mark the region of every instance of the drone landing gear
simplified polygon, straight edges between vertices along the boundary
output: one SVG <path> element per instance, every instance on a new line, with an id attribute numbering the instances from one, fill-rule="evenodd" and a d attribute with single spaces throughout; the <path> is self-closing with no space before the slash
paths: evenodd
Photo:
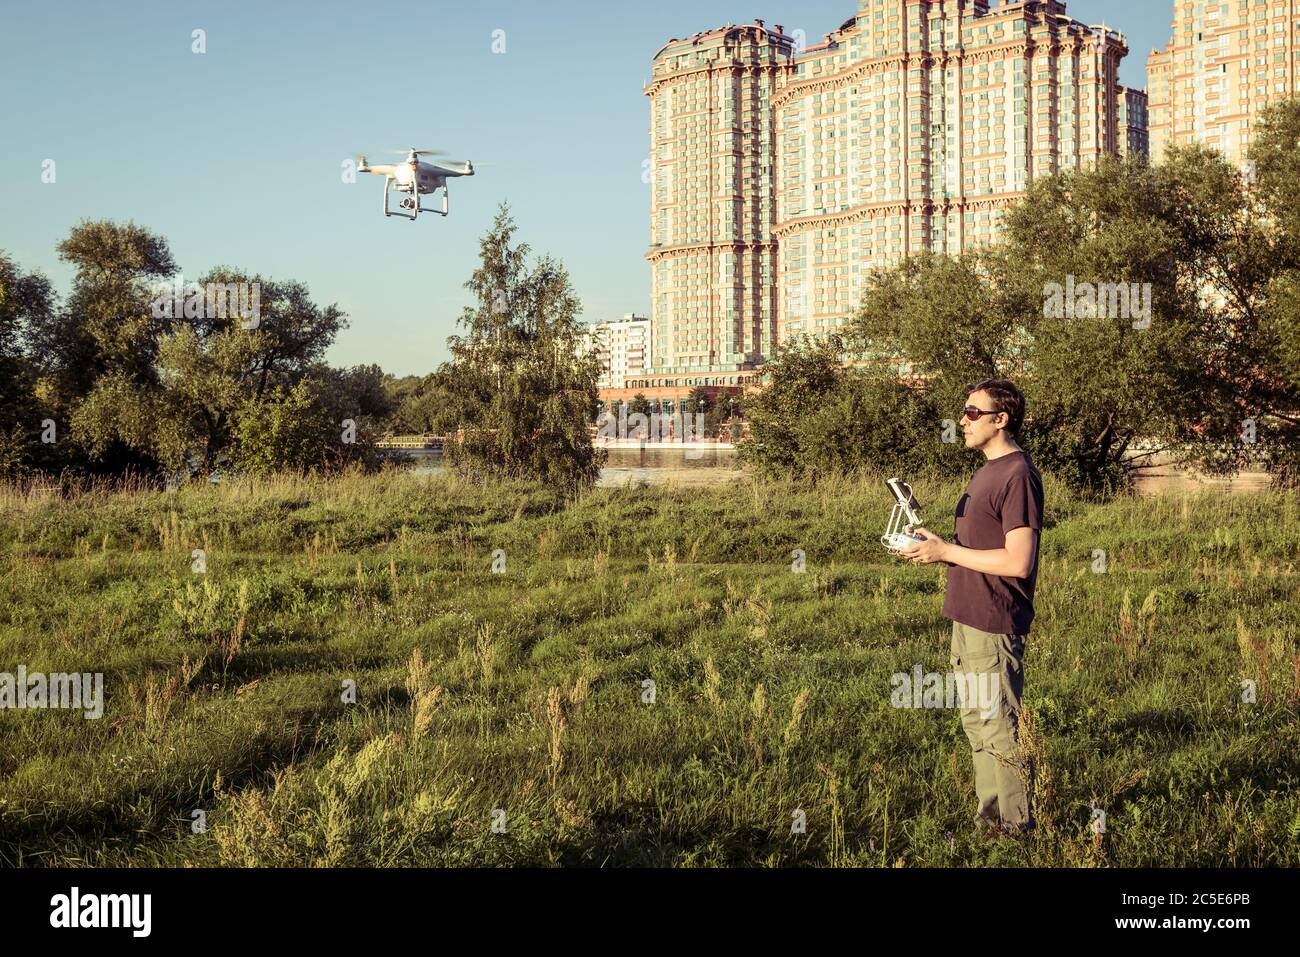
<path id="1" fill-rule="evenodd" d="M 397 216 L 414 221 L 421 212 L 437 213 L 445 217 L 449 214 L 449 191 L 444 183 L 441 187 L 443 194 L 442 210 L 423 207 L 420 203 L 418 188 L 413 189 L 412 194 L 401 199 L 398 205 L 401 211 L 391 210 L 389 206 L 389 192 L 393 177 L 386 177 L 383 200 L 383 208 L 385 216 Z"/>
<path id="2" fill-rule="evenodd" d="M 396 215 L 402 215 L 404 214 L 391 212 L 389 208 L 389 204 L 388 200 L 390 187 L 393 180 L 391 176 L 385 177 L 383 200 L 383 210 L 385 217 Z"/>

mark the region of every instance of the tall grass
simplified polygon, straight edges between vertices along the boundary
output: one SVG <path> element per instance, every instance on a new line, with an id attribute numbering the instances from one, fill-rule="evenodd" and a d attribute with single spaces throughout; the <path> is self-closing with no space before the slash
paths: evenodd
<path id="1" fill-rule="evenodd" d="M 707 488 L 598 489 L 575 499 L 520 482 L 478 486 L 445 472 L 426 477 L 397 472 L 329 478 L 290 476 L 157 491 L 141 483 L 65 490 L 0 489 L 0 668 L 105 673 L 105 718 L 56 711 L 0 711 L 0 861 L 13 865 L 429 865 L 482 864 L 1238 866 L 1300 865 L 1300 666 L 1296 603 L 1299 497 L 1278 490 L 1237 498 L 1215 492 L 1083 501 L 1049 477 L 1035 625 L 1027 645 L 1024 746 L 1035 761 L 1038 835 L 1023 843 L 981 844 L 968 832 L 974 799 L 968 746 L 954 711 L 891 708 L 892 673 L 947 670 L 950 624 L 941 618 L 943 572 L 891 559 L 878 544 L 889 506 L 880 479 L 861 475 L 808 484 L 751 480 Z M 928 527 L 949 537 L 960 481 L 916 480 Z M 1093 829 L 1091 808 L 1105 810 L 1106 832 Z M 793 571 L 794 550 L 806 554 L 806 571 Z"/>

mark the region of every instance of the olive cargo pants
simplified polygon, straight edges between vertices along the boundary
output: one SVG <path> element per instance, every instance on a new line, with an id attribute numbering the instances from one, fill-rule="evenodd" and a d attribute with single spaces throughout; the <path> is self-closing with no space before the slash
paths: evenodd
<path id="1" fill-rule="evenodd" d="M 1023 660 L 1026 636 L 989 633 L 954 621 L 951 648 L 951 664 L 954 672 L 980 677 L 980 687 L 991 687 L 999 699 L 992 707 L 980 708 L 981 702 L 964 700 L 960 712 L 963 727 L 972 748 L 977 809 L 974 819 L 977 827 L 1001 826 L 1014 832 L 1033 828 L 1030 797 L 1032 769 L 1027 770 L 1019 750 L 1019 719 L 1023 689 Z"/>

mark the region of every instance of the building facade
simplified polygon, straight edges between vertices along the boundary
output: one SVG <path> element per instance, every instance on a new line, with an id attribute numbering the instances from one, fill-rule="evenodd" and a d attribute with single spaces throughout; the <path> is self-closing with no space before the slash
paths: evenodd
<path id="1" fill-rule="evenodd" d="M 628 313 L 622 319 L 598 323 L 590 327 L 580 340 L 580 348 L 585 354 L 594 350 L 602 366 L 597 388 L 603 390 L 616 390 L 624 388 L 629 377 L 640 377 L 649 368 L 652 351 L 650 319 Z"/>
<path id="2" fill-rule="evenodd" d="M 1125 87 L 1119 87 L 1117 96 L 1119 130 L 1118 141 L 1121 155 L 1132 156 L 1145 163 L 1149 158 L 1148 99 L 1146 91 Z"/>
<path id="3" fill-rule="evenodd" d="M 1153 162 L 1161 160 L 1170 145 L 1199 142 L 1219 150 L 1234 164 L 1244 165 L 1254 128 L 1263 109 L 1299 92 L 1296 73 L 1300 72 L 1300 0 L 1175 0 L 1171 40 L 1163 50 L 1152 51 L 1147 61 L 1150 120 L 1150 151 Z"/>
<path id="4" fill-rule="evenodd" d="M 1032 179 L 1122 153 L 1136 145 L 1121 120 L 1136 126 L 1140 112 L 1121 108 L 1117 69 L 1128 48 L 1121 33 L 1072 20 L 1059 0 L 1023 0 L 990 8 L 987 0 L 860 0 L 856 15 L 811 47 L 765 23 L 725 27 L 666 44 L 655 55 L 650 84 L 652 313 L 655 358 L 648 383 L 669 388 L 707 373 L 750 373 L 790 336 L 840 331 L 853 316 L 871 271 L 925 250 L 956 253 L 997 237 L 1002 212 L 1021 198 Z"/>

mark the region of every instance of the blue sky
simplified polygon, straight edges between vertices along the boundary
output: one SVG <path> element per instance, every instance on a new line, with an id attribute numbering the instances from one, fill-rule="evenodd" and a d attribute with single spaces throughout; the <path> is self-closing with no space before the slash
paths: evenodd
<path id="1" fill-rule="evenodd" d="M 372 4 L 315 0 L 18 3 L 8 2 L 0 32 L 0 247 L 24 268 L 42 270 L 65 293 L 71 276 L 54 249 L 80 218 L 131 219 L 164 235 L 187 278 L 222 264 L 307 283 L 315 300 L 343 307 L 351 321 L 327 357 L 338 366 L 372 362 L 397 375 L 424 374 L 447 357 L 445 344 L 468 297 L 461 285 L 476 265 L 477 243 L 502 199 L 510 202 L 523 241 L 566 264 L 589 322 L 649 310 L 648 186 L 640 181 L 648 146 L 648 101 L 641 92 L 654 51 L 667 39 L 757 17 L 805 32 L 811 42 L 855 13 L 855 0 L 672 0 L 641 4 L 585 1 Z M 376 163 L 383 149 L 438 147 L 478 165 L 477 176 L 452 182 L 451 216 L 385 220 L 380 211 L 382 179 L 366 176 L 344 185 L 339 164 L 360 150 Z M 1168 40 L 1173 0 L 1071 0 L 1070 15 L 1124 31 L 1132 48 L 1121 73 L 1124 83 L 1145 87 L 1145 54 Z M 205 30 L 207 53 L 191 52 L 194 29 Z M 56 183 L 40 182 L 45 159 L 56 161 Z M 492 53 L 493 34 L 504 30 L 505 53 Z"/>

